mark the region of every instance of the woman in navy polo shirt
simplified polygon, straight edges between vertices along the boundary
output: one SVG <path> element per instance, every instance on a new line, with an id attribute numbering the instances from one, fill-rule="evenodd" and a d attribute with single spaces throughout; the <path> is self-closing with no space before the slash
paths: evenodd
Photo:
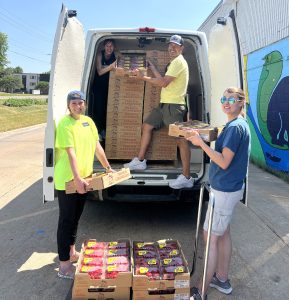
<path id="1" fill-rule="evenodd" d="M 245 96 L 244 91 L 238 88 L 232 87 L 226 89 L 221 100 L 222 110 L 227 116 L 228 121 L 223 130 L 216 141 L 214 150 L 207 145 L 201 138 L 197 132 L 192 130 L 192 136 L 187 139 L 195 145 L 202 148 L 210 158 L 211 162 L 209 172 L 209 178 L 211 189 L 215 196 L 215 208 L 213 216 L 212 229 L 210 244 L 207 277 L 204 294 L 205 294 L 209 286 L 213 287 L 225 294 L 229 294 L 233 291 L 231 285 L 228 279 L 228 275 L 232 249 L 230 233 L 230 223 L 235 205 L 243 198 L 244 188 L 244 181 L 247 174 L 250 150 L 250 133 L 248 124 L 244 117 L 243 108 L 245 104 Z M 201 299 L 200 293 L 202 285 L 200 281 L 196 287 L 192 288 L 192 295 L 191 299 Z M 204 226 L 204 239 L 207 240 L 208 222 L 208 210 Z"/>

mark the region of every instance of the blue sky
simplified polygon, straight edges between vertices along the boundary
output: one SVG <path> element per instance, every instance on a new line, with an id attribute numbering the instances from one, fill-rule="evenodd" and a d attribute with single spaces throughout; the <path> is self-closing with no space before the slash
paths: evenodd
<path id="1" fill-rule="evenodd" d="M 86 0 L 50 0 L 46 1 L 32 0 L 23 1 L 21 0 L 0 0 L 0 31 L 8 35 L 8 53 L 9 67 L 13 67 L 20 66 L 24 72 L 30 73 L 42 73 L 50 70 L 50 60 L 56 26 L 62 3 L 69 9 L 73 9 L 77 10 L 77 17 L 83 25 L 85 33 L 88 29 L 97 28 L 123 28 L 148 27 L 196 30 L 217 5 L 221 0 L 148 0 L 144 1 L 132 0 L 112 0 L 108 1 Z"/>

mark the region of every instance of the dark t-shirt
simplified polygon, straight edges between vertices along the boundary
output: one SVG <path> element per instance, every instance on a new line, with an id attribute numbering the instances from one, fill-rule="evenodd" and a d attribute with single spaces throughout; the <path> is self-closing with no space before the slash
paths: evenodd
<path id="1" fill-rule="evenodd" d="M 115 63 L 116 58 L 114 52 L 113 52 L 108 60 L 107 58 L 106 60 L 104 50 L 102 50 L 101 53 L 101 63 L 102 67 L 106 67 L 113 63 L 114 61 Z M 99 76 L 103 82 L 107 82 L 108 84 L 109 76 L 109 72 L 108 72 L 104 74 L 100 76 Z"/>
<path id="2" fill-rule="evenodd" d="M 215 151 L 222 153 L 223 148 L 227 147 L 235 154 L 228 168 L 225 170 L 220 167 L 215 163 L 211 161 L 209 172 L 209 179 L 211 187 L 216 190 L 226 192 L 234 192 L 240 190 L 242 187 L 247 173 L 250 151 L 250 140 L 251 140 L 249 127 L 247 122 L 244 118 L 240 117 L 233 120 L 227 123 L 222 132 L 218 138 L 215 144 Z"/>
<path id="3" fill-rule="evenodd" d="M 92 112 L 92 117 L 100 133 L 104 130 L 106 129 L 106 122 L 107 102 L 109 82 L 109 75 L 110 71 L 100 76 L 99 77 L 98 73 L 96 69 L 96 78 L 94 86 L 94 93 L 96 101 L 95 102 L 97 103 L 92 104 L 93 108 L 92 107 L 93 114 Z M 108 66 L 116 60 L 115 54 L 113 52 L 109 59 L 105 60 L 104 50 L 102 50 L 101 53 L 101 62 L 102 66 Z"/>

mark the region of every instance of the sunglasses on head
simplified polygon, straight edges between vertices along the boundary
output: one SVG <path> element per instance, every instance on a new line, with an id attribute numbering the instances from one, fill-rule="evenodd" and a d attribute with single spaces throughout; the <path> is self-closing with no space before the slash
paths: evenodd
<path id="1" fill-rule="evenodd" d="M 227 102 L 230 104 L 235 104 L 233 103 L 238 102 L 242 101 L 242 100 L 234 98 L 235 97 L 230 97 L 226 98 L 224 95 L 223 97 L 221 97 L 220 101 L 223 105 L 226 101 Z"/>

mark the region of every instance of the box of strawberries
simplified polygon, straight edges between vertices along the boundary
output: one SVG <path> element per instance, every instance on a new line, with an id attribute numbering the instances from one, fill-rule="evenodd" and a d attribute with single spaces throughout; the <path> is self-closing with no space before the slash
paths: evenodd
<path id="1" fill-rule="evenodd" d="M 99 297 L 126 300 L 130 298 L 130 288 L 132 284 L 132 274 L 130 254 L 131 248 L 131 244 L 129 240 L 120 240 L 108 242 L 100 242 L 94 239 L 89 239 L 83 243 L 76 270 L 73 291 L 73 299 L 79 299 L 94 298 L 99 299 Z"/>
<path id="2" fill-rule="evenodd" d="M 202 138 L 204 140 L 207 142 L 215 141 L 222 130 L 223 127 L 214 127 L 209 125 L 209 124 L 196 120 L 189 120 L 191 121 L 183 122 L 177 122 L 169 125 L 169 130 L 168 134 L 171 136 L 178 137 L 182 137 L 186 138 L 193 134 L 192 133 L 191 130 L 196 130 Z"/>
<path id="3" fill-rule="evenodd" d="M 182 294 L 189 298 L 190 276 L 187 262 L 184 256 L 180 245 L 177 240 L 161 240 L 156 242 L 152 242 L 134 241 L 132 245 L 133 282 L 133 299 L 137 300 L 146 299 L 159 299 L 160 295 L 162 295 L 163 299 L 176 299 L 176 294 Z"/>

